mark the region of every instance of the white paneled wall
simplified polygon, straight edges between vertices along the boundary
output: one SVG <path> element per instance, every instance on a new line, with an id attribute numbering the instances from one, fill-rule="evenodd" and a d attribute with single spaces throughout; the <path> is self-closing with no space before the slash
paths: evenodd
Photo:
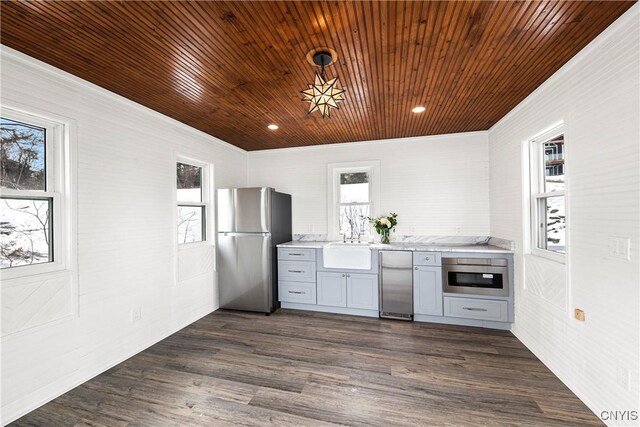
<path id="1" fill-rule="evenodd" d="M 67 118 L 75 122 L 77 141 L 77 244 L 78 260 L 76 285 L 64 275 L 36 281 L 2 281 L 2 424 L 10 421 L 218 308 L 213 247 L 205 245 L 181 252 L 176 251 L 175 159 L 179 155 L 214 163 L 216 187 L 246 185 L 246 152 L 2 46 L 1 90 L 3 103 Z M 141 320 L 132 323 L 132 309 L 141 308 Z"/>
<path id="2" fill-rule="evenodd" d="M 248 185 L 267 185 L 292 195 L 293 211 L 293 234 L 326 234 L 328 225 L 327 212 L 327 163 L 380 160 L 380 204 L 375 215 L 396 212 L 398 216 L 397 233 L 419 235 L 489 235 L 489 181 L 488 144 L 486 131 L 461 134 L 423 137 L 286 149 L 248 152 Z"/>
<path id="3" fill-rule="evenodd" d="M 639 411 L 639 316 L 638 311 L 640 274 L 639 236 L 640 200 L 640 113 L 639 4 L 630 10 L 489 131 L 491 175 L 491 236 L 516 240 L 516 307 L 514 333 L 529 348 L 598 415 L 603 411 Z M 568 267 L 527 254 L 524 246 L 525 236 L 522 143 L 560 120 L 565 122 L 568 190 Z M 631 238 L 631 254 L 629 262 L 612 257 L 608 251 L 611 236 Z M 571 316 L 575 307 L 586 311 L 586 322 L 579 322 Z M 637 425 L 637 421 L 627 423 L 608 419 L 609 425 Z"/>

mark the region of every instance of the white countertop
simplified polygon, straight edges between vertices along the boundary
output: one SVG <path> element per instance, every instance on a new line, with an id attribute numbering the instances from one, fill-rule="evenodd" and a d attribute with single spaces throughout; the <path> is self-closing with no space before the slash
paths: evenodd
<path id="1" fill-rule="evenodd" d="M 399 250 L 422 251 L 443 252 L 500 253 L 511 254 L 514 252 L 509 250 L 495 246 L 489 245 L 471 245 L 439 244 L 401 243 L 392 243 L 388 244 L 373 243 L 368 246 L 375 250 Z M 277 245 L 278 247 L 301 248 L 311 248 L 320 249 L 329 242 L 323 241 L 292 241 Z"/>

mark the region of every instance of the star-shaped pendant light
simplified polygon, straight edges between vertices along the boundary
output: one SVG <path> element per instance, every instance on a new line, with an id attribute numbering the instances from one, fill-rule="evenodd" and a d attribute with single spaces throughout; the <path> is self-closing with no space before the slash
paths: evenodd
<path id="1" fill-rule="evenodd" d="M 327 79 L 324 67 L 332 62 L 332 55 L 328 52 L 322 51 L 313 55 L 313 62 L 321 66 L 321 73 L 315 73 L 314 84 L 308 84 L 308 88 L 300 92 L 304 95 L 303 101 L 310 102 L 308 114 L 312 114 L 316 110 L 320 112 L 323 117 L 329 117 L 331 108 L 339 109 L 338 103 L 344 101 L 343 94 L 345 91 L 338 86 L 338 77 L 331 79 Z"/>

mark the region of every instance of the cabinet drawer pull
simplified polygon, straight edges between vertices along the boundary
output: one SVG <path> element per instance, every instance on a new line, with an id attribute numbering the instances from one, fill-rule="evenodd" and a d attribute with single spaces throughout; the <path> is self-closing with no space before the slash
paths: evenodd
<path id="1" fill-rule="evenodd" d="M 302 270 L 288 270 L 288 272 L 293 273 L 304 273 L 304 271 Z"/>
<path id="2" fill-rule="evenodd" d="M 346 274 L 342 274 L 342 277 L 346 277 Z"/>
<path id="3" fill-rule="evenodd" d="M 301 291 L 293 291 L 289 290 L 288 293 L 293 294 L 305 294 L 305 292 Z"/>
<path id="4" fill-rule="evenodd" d="M 304 256 L 304 254 L 300 253 L 288 253 L 288 255 L 293 256 Z"/>
<path id="5" fill-rule="evenodd" d="M 462 306 L 463 310 L 474 311 L 478 311 L 485 312 L 488 310 L 486 309 L 481 308 L 467 307 L 463 307 Z"/>

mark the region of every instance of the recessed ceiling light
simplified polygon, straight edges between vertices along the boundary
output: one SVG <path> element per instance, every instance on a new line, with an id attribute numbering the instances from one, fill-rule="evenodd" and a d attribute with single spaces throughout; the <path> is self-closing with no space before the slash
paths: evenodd
<path id="1" fill-rule="evenodd" d="M 273 130 L 277 130 L 279 128 L 278 125 L 274 124 L 270 124 L 266 127 L 268 127 L 268 129 Z"/>
<path id="2" fill-rule="evenodd" d="M 421 113 L 425 111 L 427 109 L 423 106 L 417 106 L 410 110 L 414 113 Z"/>

